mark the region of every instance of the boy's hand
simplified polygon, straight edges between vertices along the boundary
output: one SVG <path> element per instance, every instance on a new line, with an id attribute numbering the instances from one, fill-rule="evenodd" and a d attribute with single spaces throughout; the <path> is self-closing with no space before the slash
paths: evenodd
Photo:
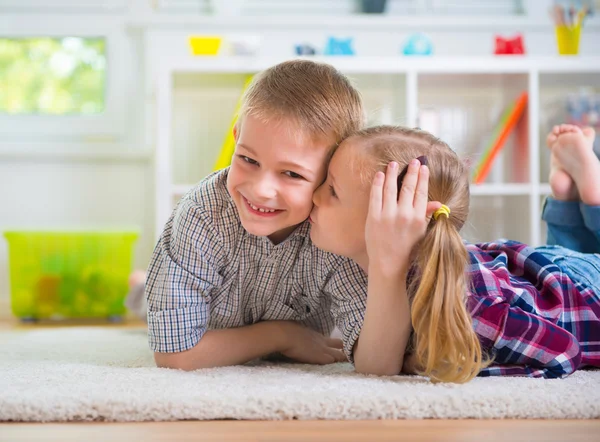
<path id="1" fill-rule="evenodd" d="M 420 162 L 415 159 L 410 163 L 399 194 L 397 188 L 398 164 L 393 162 L 388 165 L 385 175 L 381 172 L 377 172 L 373 181 L 365 232 L 367 252 L 369 259 L 369 266 L 373 265 L 385 275 L 391 276 L 408 271 L 409 260 L 412 249 L 424 236 L 429 222 L 434 211 L 441 207 L 441 202 L 428 202 L 428 190 L 429 170 L 427 166 L 421 166 Z"/>
<path id="2" fill-rule="evenodd" d="M 325 365 L 337 362 L 345 362 L 348 360 L 342 350 L 342 341 L 338 339 L 327 337 L 318 332 L 294 322 L 290 321 L 286 321 L 283 325 L 287 344 L 280 353 L 285 356 L 301 363 Z"/>

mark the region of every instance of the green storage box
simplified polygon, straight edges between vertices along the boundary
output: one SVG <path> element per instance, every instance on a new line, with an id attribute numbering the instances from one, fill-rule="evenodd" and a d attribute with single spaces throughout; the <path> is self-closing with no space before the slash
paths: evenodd
<path id="1" fill-rule="evenodd" d="M 133 245 L 138 237 L 138 231 L 18 231 L 14 230 L 3 233 L 8 242 L 12 313 L 23 320 L 75 318 L 104 318 L 116 320 L 125 314 L 124 299 L 128 290 L 128 277 L 132 269 Z"/>

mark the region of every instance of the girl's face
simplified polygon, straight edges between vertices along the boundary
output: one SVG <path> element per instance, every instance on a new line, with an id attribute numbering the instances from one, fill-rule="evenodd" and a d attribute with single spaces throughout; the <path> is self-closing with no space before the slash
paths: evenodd
<path id="1" fill-rule="evenodd" d="M 342 143 L 333 156 L 329 165 L 327 179 L 316 191 L 313 196 L 314 207 L 309 218 L 312 224 L 311 229 L 311 239 L 316 246 L 324 250 L 360 261 L 366 256 L 365 231 L 365 226 L 368 210 L 370 185 L 362 182 L 358 175 L 353 172 L 367 165 L 367 159 L 352 146 L 353 140 Z"/>

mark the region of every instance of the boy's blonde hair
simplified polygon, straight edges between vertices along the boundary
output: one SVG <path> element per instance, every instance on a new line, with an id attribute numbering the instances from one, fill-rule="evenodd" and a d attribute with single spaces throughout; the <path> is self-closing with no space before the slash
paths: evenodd
<path id="1" fill-rule="evenodd" d="M 238 117 L 239 124 L 243 125 L 244 116 L 251 115 L 265 122 L 280 122 L 284 120 L 293 124 L 293 129 L 313 139 L 334 139 L 335 146 L 351 133 L 362 128 L 364 124 L 364 111 L 361 96 L 357 90 L 344 75 L 330 65 L 306 60 L 290 60 L 276 65 L 257 74 L 244 94 Z"/>
<path id="2" fill-rule="evenodd" d="M 434 381 L 466 383 L 491 362 L 482 355 L 481 345 L 472 325 L 472 319 L 466 307 L 466 296 L 471 284 L 464 273 L 469 262 L 468 254 L 459 232 L 468 217 L 470 195 L 467 169 L 456 153 L 444 142 L 424 130 L 389 126 L 379 126 L 360 131 L 350 137 L 351 141 L 358 140 L 360 151 L 368 157 L 366 176 L 372 178 L 376 170 L 384 171 L 391 160 L 398 162 L 400 170 L 412 160 L 422 155 L 427 157 L 430 174 L 428 192 L 428 201 L 440 201 L 451 209 L 449 217 L 441 216 L 429 224 L 426 235 L 414 250 L 416 275 L 412 278 L 408 291 L 411 304 L 411 317 L 414 333 L 411 351 L 415 353 L 422 374 L 428 376 Z"/>

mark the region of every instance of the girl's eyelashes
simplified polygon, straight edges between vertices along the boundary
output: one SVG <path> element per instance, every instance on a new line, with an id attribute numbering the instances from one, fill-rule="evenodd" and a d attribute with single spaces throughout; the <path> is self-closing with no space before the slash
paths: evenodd
<path id="1" fill-rule="evenodd" d="M 337 198 L 337 195 L 333 186 L 331 185 L 329 185 L 329 187 L 330 193 L 332 197 Z"/>
<path id="2" fill-rule="evenodd" d="M 258 162 L 246 156 L 242 155 L 238 155 L 238 157 L 247 163 L 253 165 L 258 165 Z"/>

